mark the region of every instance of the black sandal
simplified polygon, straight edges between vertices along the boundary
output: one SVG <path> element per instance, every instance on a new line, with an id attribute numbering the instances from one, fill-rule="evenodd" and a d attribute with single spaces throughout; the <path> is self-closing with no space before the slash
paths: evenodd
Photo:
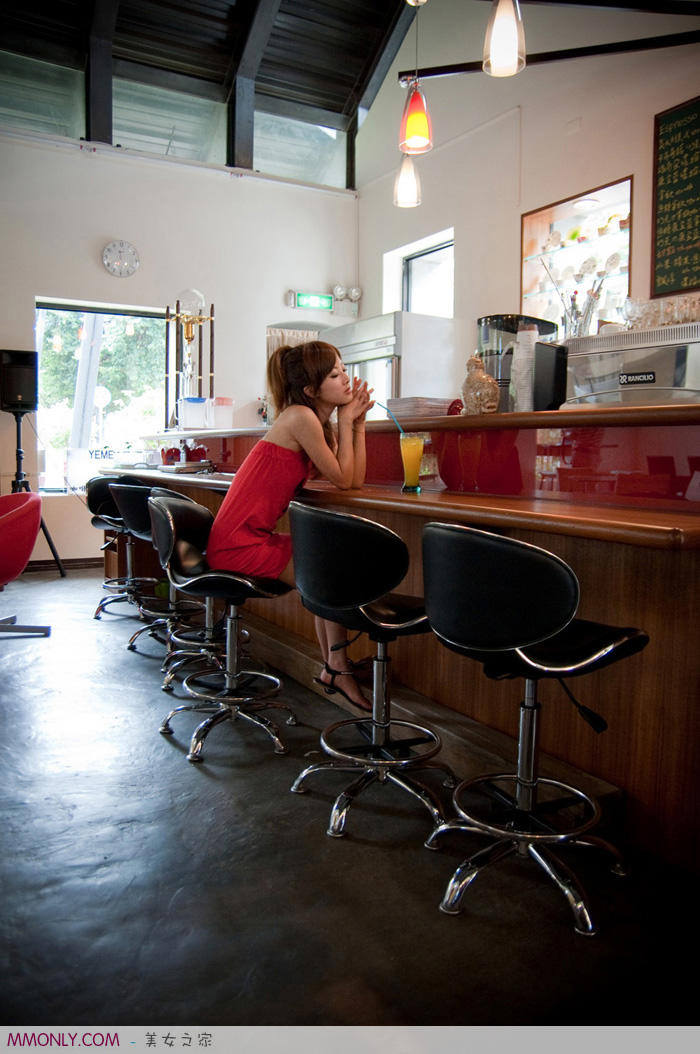
<path id="1" fill-rule="evenodd" d="M 353 660 L 346 655 L 346 662 L 348 666 L 348 673 L 352 674 L 356 680 L 368 684 L 372 685 L 373 674 L 372 665 L 374 660 L 374 656 L 370 655 L 358 660 Z M 363 631 L 361 631 L 349 640 L 342 641 L 331 646 L 331 651 L 346 650 L 349 646 L 359 639 Z"/>
<path id="2" fill-rule="evenodd" d="M 367 705 L 363 706 L 354 700 L 341 688 L 335 684 L 336 678 L 343 675 L 353 676 L 352 670 L 338 671 L 330 668 L 328 664 L 324 662 L 324 670 L 331 677 L 330 684 L 325 683 L 320 677 L 314 677 L 313 681 L 323 687 L 325 694 L 331 696 L 337 693 L 341 694 L 352 705 L 363 711 L 370 713 L 372 712 L 372 705 L 366 700 Z"/>

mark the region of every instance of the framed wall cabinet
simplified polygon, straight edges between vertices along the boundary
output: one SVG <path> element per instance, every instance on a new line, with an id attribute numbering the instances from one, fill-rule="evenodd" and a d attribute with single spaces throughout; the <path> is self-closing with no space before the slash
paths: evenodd
<path id="1" fill-rule="evenodd" d="M 596 334 L 601 324 L 608 322 L 621 323 L 625 322 L 624 303 L 629 293 L 632 204 L 632 176 L 615 183 L 591 189 L 572 197 L 523 214 L 521 218 L 521 313 L 557 323 L 560 337 Z"/>

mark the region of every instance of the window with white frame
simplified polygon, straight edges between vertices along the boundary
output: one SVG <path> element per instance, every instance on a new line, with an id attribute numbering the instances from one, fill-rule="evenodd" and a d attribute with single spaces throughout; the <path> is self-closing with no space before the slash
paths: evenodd
<path id="1" fill-rule="evenodd" d="M 385 253 L 383 257 L 383 313 L 402 310 L 448 318 L 454 317 L 454 230 L 450 228 Z"/>
<path id="2" fill-rule="evenodd" d="M 136 462 L 146 457 L 142 437 L 162 429 L 164 421 L 164 353 L 165 325 L 163 312 L 72 306 L 38 303 L 36 311 L 36 345 L 39 363 L 39 403 L 36 417 L 40 457 L 39 490 L 56 492 L 82 487 L 89 478 L 111 463 Z"/>

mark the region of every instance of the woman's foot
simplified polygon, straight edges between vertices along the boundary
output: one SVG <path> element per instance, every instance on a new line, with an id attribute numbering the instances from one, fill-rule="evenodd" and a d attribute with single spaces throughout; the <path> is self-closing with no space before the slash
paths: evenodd
<path id="1" fill-rule="evenodd" d="M 324 667 L 319 677 L 313 679 L 323 686 L 326 694 L 331 695 L 337 692 L 354 705 L 367 712 L 371 712 L 372 708 L 370 703 L 361 691 L 352 672 L 347 670 L 337 670 L 324 663 Z"/>

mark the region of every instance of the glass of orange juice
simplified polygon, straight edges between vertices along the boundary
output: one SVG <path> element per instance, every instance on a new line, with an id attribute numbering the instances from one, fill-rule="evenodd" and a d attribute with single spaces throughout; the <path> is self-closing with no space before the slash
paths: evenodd
<path id="1" fill-rule="evenodd" d="M 420 493 L 421 488 L 419 483 L 421 462 L 423 453 L 424 441 L 423 435 L 401 432 L 400 437 L 400 447 L 404 473 L 404 483 L 401 492 L 408 493 Z"/>

